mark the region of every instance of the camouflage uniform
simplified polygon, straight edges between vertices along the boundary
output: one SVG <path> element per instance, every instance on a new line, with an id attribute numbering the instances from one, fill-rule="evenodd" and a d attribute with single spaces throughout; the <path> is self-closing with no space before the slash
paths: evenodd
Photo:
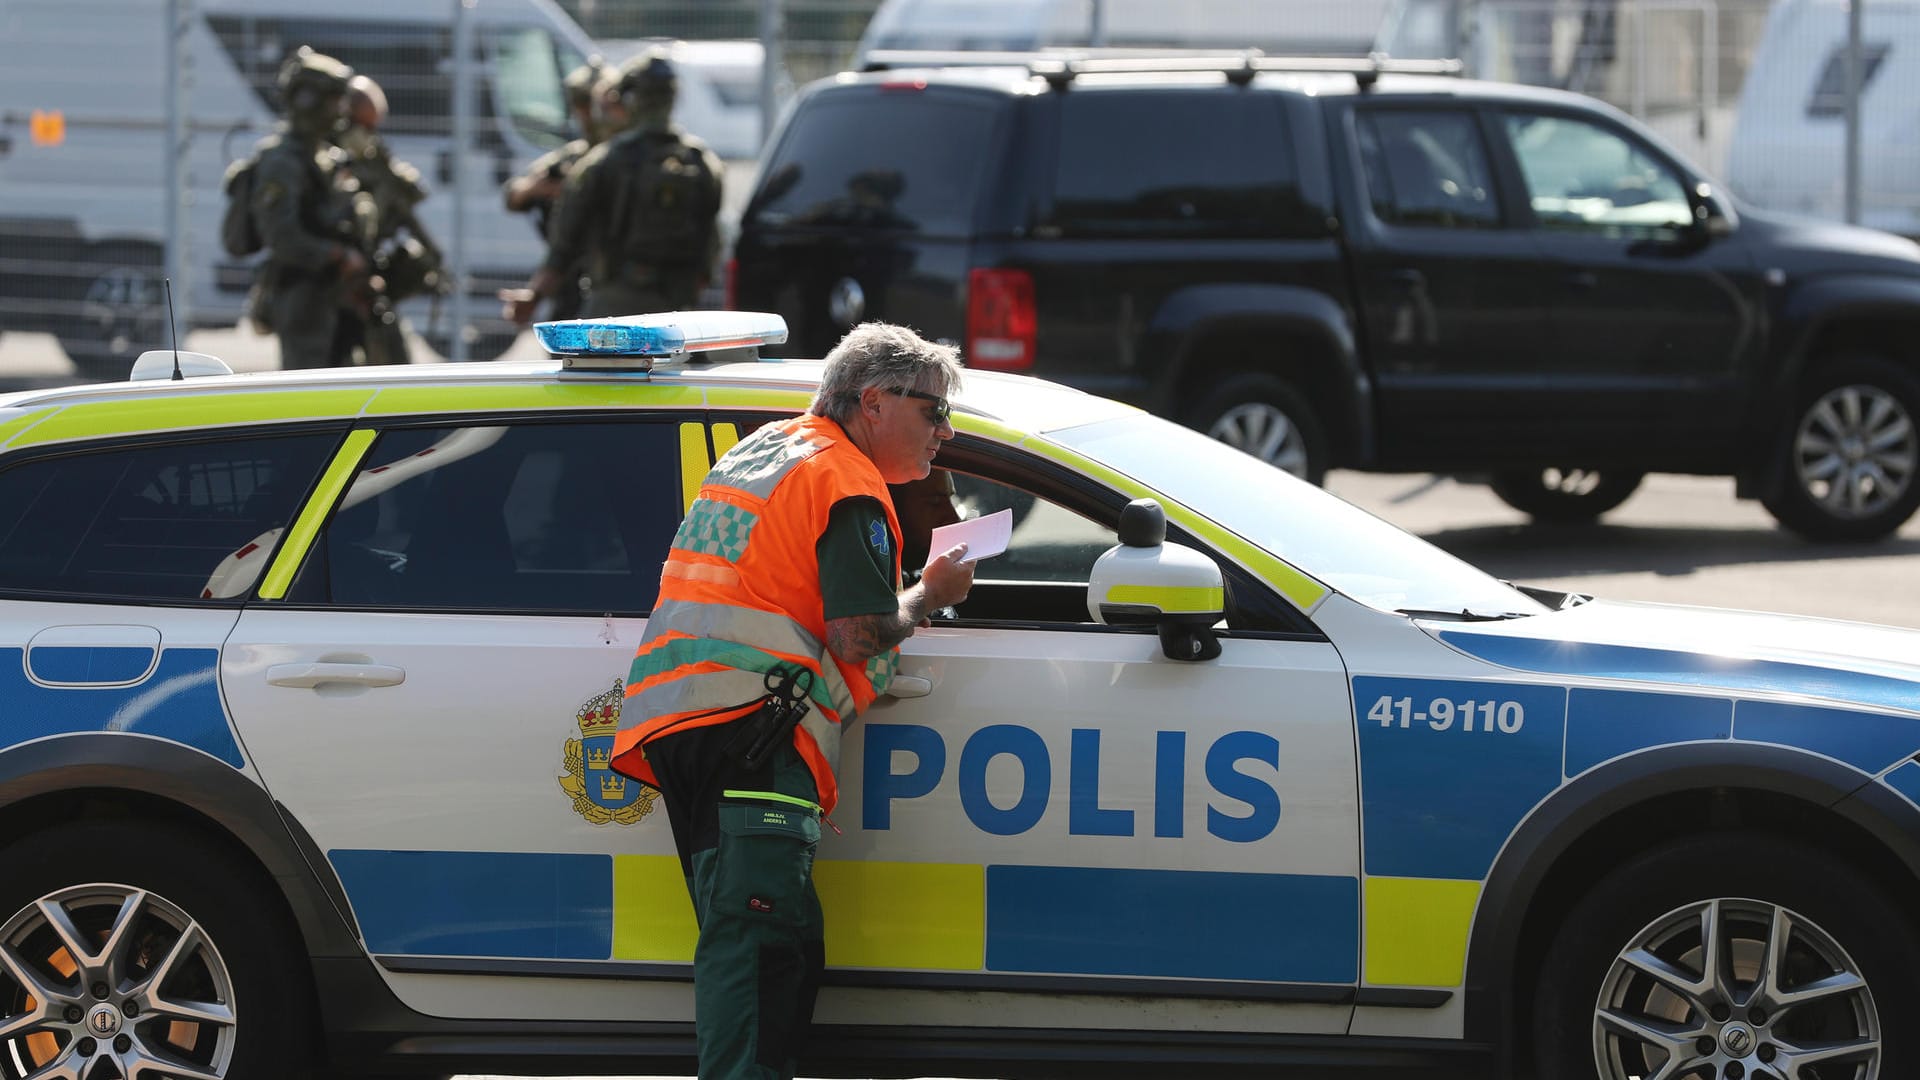
<path id="1" fill-rule="evenodd" d="M 590 285 L 582 315 L 619 315 L 692 308 L 717 256 L 722 165 L 701 141 L 670 124 L 676 82 L 670 63 L 659 53 L 648 53 L 623 67 L 618 88 L 634 125 L 591 151 L 572 169 L 556 212 L 544 272 L 564 277 L 572 266 L 583 266 Z"/>
<path id="2" fill-rule="evenodd" d="M 349 285 L 342 281 L 341 263 L 350 258 L 356 219 L 352 180 L 340 151 L 326 141 L 330 133 L 329 111 L 336 116 L 351 70 L 337 61 L 304 48 L 282 68 L 280 85 L 288 104 L 288 117 L 281 129 L 260 144 L 251 210 L 268 254 L 250 302 L 251 313 L 280 337 L 282 368 L 315 368 L 342 362 L 351 346 L 351 327 L 346 324 Z"/>
<path id="3" fill-rule="evenodd" d="M 545 182 L 564 181 L 591 149 L 605 138 L 605 124 L 596 115 L 595 102 L 601 81 L 608 71 L 596 57 L 567 75 L 564 85 L 566 97 L 582 136 L 537 158 L 522 176 L 503 185 L 508 211 L 528 213 L 543 242 L 550 239 L 558 197 L 527 194 L 529 190 Z M 557 320 L 579 317 L 584 294 L 580 284 L 582 267 L 567 267 L 550 301 L 549 318 Z"/>
<path id="4" fill-rule="evenodd" d="M 384 95 L 365 76 L 354 76 L 351 85 L 373 114 L 357 121 L 339 140 L 358 191 L 356 224 L 361 230 L 357 244 L 372 261 L 380 289 L 365 291 L 354 308 L 361 322 L 359 341 L 367 364 L 409 364 L 408 346 L 396 305 L 407 297 L 441 289 L 441 253 L 415 215 L 415 207 L 427 196 L 417 168 L 394 158 L 375 129 L 385 114 Z"/>

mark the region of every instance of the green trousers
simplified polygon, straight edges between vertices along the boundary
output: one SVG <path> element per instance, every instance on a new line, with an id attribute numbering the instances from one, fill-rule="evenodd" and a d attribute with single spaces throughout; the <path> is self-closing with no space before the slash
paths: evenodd
<path id="1" fill-rule="evenodd" d="M 741 769 L 728 747 L 729 724 L 670 736 L 648 743 L 647 755 L 661 781 L 699 927 L 694 961 L 696 1026 L 700 1080 L 792 1080 L 796 1056 L 810 1023 L 824 958 L 823 917 L 811 876 L 821 821 L 813 775 L 790 744 L 751 774 Z"/>

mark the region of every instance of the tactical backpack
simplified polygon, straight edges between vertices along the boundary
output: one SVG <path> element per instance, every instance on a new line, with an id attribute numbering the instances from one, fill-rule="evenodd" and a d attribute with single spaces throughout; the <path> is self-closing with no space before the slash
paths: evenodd
<path id="1" fill-rule="evenodd" d="M 699 149 L 676 138 L 648 139 L 632 186 L 635 196 L 626 210 L 625 228 L 626 254 L 629 261 L 657 265 L 703 264 L 708 257 L 707 249 L 720 194 L 720 180 L 707 166 L 705 156 Z"/>
<path id="2" fill-rule="evenodd" d="M 243 257 L 251 255 L 263 249 L 264 241 L 252 212 L 252 203 L 259 160 L 256 154 L 229 165 L 223 185 L 228 201 L 220 226 L 220 237 L 223 248 L 230 256 Z"/>

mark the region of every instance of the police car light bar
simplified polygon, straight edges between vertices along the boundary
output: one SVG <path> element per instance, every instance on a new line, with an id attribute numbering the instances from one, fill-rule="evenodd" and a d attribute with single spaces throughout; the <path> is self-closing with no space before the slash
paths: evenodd
<path id="1" fill-rule="evenodd" d="M 566 370 L 643 372 L 695 353 L 783 343 L 789 335 L 783 317 L 773 313 L 728 311 L 690 311 L 538 323 L 533 328 L 549 354 L 562 359 Z"/>

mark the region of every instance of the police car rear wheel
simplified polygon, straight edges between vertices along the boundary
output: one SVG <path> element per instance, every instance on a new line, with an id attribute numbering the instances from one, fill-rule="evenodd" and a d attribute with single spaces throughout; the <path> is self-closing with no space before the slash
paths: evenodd
<path id="1" fill-rule="evenodd" d="M 1913 972 L 1920 969 L 1920 948 L 1910 923 L 1870 879 L 1822 851 L 1782 838 L 1735 833 L 1693 837 L 1650 852 L 1605 878 L 1569 913 L 1543 965 L 1537 994 L 1536 1061 L 1541 1078 L 1724 1077 L 1797 1077 L 1803 1080 L 1891 1080 L 1916 1074 L 1915 1034 L 1905 1020 L 1920 1003 Z"/>
<path id="2" fill-rule="evenodd" d="M 33 1076 L 231 1078 L 300 1075 L 310 1054 L 305 1019 L 311 1013 L 305 973 L 290 962 L 290 938 L 247 887 L 260 876 L 232 856 L 177 829 L 157 825 L 103 822 L 69 825 L 33 835 L 0 852 L 7 874 L 0 888 L 0 1062 L 0 1077 L 10 1080 Z"/>

